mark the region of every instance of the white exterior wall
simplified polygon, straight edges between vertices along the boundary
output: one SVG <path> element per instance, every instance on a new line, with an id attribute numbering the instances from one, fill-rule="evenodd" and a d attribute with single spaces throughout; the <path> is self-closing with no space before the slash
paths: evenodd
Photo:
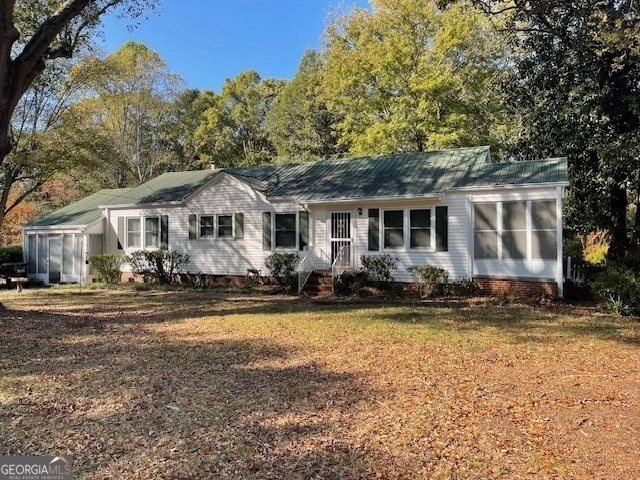
<path id="1" fill-rule="evenodd" d="M 343 204 L 309 206 L 312 213 L 312 236 L 314 246 L 330 253 L 330 221 L 332 212 L 350 212 L 352 220 L 352 235 L 356 269 L 361 266 L 360 257 L 366 254 L 388 254 L 398 258 L 400 262 L 395 273 L 395 280 L 405 282 L 413 282 L 414 278 L 409 268 L 416 265 L 428 264 L 445 269 L 451 279 L 461 279 L 470 276 L 469 267 L 469 253 L 467 239 L 469 226 L 466 195 L 447 195 L 442 199 L 366 202 Z M 380 225 L 382 229 L 383 210 L 405 210 L 404 231 L 405 249 L 385 249 L 381 238 L 379 251 L 368 252 L 368 212 L 370 208 L 380 210 Z M 432 247 L 428 249 L 408 249 L 409 234 L 408 213 L 410 209 L 430 209 L 432 213 Z M 448 251 L 435 252 L 435 210 L 436 206 L 448 206 Z M 360 207 L 362 214 L 357 213 Z"/>
<path id="2" fill-rule="evenodd" d="M 290 202 L 271 204 L 264 196 L 242 183 L 226 175 L 222 175 L 219 181 L 209 186 L 193 198 L 184 206 L 171 206 L 143 209 L 111 209 L 109 216 L 110 229 L 109 248 L 110 252 L 116 252 L 117 240 L 118 217 L 142 217 L 168 215 L 169 234 L 168 239 L 169 249 L 189 254 L 190 260 L 187 270 L 191 273 L 199 273 L 215 275 L 246 275 L 248 269 L 258 269 L 266 274 L 265 258 L 273 252 L 263 250 L 262 239 L 262 213 L 268 211 L 275 213 L 297 213 L 302 208 L 295 202 Z M 205 238 L 189 239 L 189 215 L 232 215 L 236 213 L 243 213 L 244 238 Z M 142 248 L 128 248 L 125 243 L 124 253 L 129 254 Z M 130 271 L 130 266 L 124 266 L 123 270 Z M 144 232 L 142 232 L 142 242 L 144 242 Z"/>
<path id="3" fill-rule="evenodd" d="M 168 215 L 169 231 L 168 240 L 169 249 L 189 253 L 190 259 L 189 272 L 217 275 L 246 275 L 247 269 L 257 269 L 266 273 L 265 258 L 274 251 L 298 252 L 301 258 L 307 253 L 297 249 L 264 251 L 262 243 L 263 225 L 262 212 L 283 213 L 296 213 L 306 209 L 309 213 L 309 248 L 314 250 L 315 258 L 326 258 L 331 256 L 330 232 L 331 212 L 350 212 L 352 222 L 351 236 L 353 249 L 354 267 L 359 268 L 362 254 L 389 254 L 398 258 L 400 262 L 395 273 L 396 281 L 413 282 L 414 278 L 409 268 L 416 265 L 428 264 L 445 269 L 453 281 L 481 275 L 520 278 L 553 278 L 562 283 L 561 248 L 562 232 L 561 225 L 562 187 L 530 188 L 506 187 L 500 190 L 455 191 L 438 198 L 365 202 L 336 202 L 329 204 L 302 204 L 294 200 L 273 202 L 252 188 L 228 175 L 221 175 L 215 183 L 209 185 L 184 205 L 147 208 L 122 208 L 109 210 L 109 232 L 105 251 L 116 252 L 118 221 L 120 217 L 139 217 Z M 556 199 L 557 204 L 559 260 L 535 260 L 527 264 L 515 265 L 507 262 L 487 264 L 473 259 L 473 204 L 503 201 Z M 243 213 L 244 238 L 207 238 L 189 239 L 189 215 L 230 215 Z M 410 228 L 409 211 L 413 209 L 430 209 L 432 214 L 431 228 L 432 234 L 431 249 L 409 249 Z M 384 210 L 404 210 L 404 249 L 385 249 L 382 230 Z M 446 206 L 448 210 L 448 251 L 436 251 L 435 209 L 439 206 Z M 368 211 L 372 207 L 380 210 L 380 251 L 368 252 Z M 130 254 L 139 248 L 130 249 L 125 247 L 124 253 Z M 144 230 L 140 240 L 144 242 Z"/>

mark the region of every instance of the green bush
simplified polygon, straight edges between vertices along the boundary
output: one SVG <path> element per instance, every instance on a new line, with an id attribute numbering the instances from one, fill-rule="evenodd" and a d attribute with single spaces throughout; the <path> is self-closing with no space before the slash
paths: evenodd
<path id="1" fill-rule="evenodd" d="M 18 245 L 16 246 L 6 247 L 0 248 L 0 264 L 7 263 L 21 263 L 24 261 L 23 252 L 22 246 Z"/>
<path id="2" fill-rule="evenodd" d="M 299 260 L 299 257 L 297 253 L 273 253 L 265 259 L 265 264 L 271 275 L 277 281 L 279 285 L 292 288 L 297 287 L 297 275 L 295 270 Z"/>
<path id="3" fill-rule="evenodd" d="M 477 282 L 470 278 L 462 278 L 462 279 L 449 284 L 447 287 L 447 293 L 449 294 L 467 297 L 475 296 L 480 294 L 480 288 Z"/>
<path id="4" fill-rule="evenodd" d="M 98 281 L 110 284 L 114 284 L 119 282 L 121 277 L 121 271 L 120 267 L 127 262 L 126 256 L 119 254 L 98 254 L 89 257 L 89 265 L 95 270 L 97 279 Z"/>
<path id="5" fill-rule="evenodd" d="M 129 259 L 132 269 L 135 274 L 142 275 L 145 280 L 149 279 L 161 284 L 170 284 L 177 281 L 178 273 L 190 262 L 188 254 L 170 250 L 141 250 L 132 253 Z"/>
<path id="6" fill-rule="evenodd" d="M 342 274 L 335 277 L 333 283 L 333 290 L 334 294 L 339 295 L 349 295 L 354 294 L 357 288 L 357 276 L 354 272 L 350 271 L 344 271 Z"/>
<path id="7" fill-rule="evenodd" d="M 621 263 L 609 263 L 605 268 L 598 272 L 593 274 L 589 284 L 594 294 L 601 299 L 609 310 L 622 315 L 640 314 L 640 272 L 629 267 Z"/>
<path id="8" fill-rule="evenodd" d="M 394 274 L 399 262 L 399 258 L 386 254 L 379 255 L 361 255 L 361 262 L 363 270 L 369 280 L 385 284 L 390 284 L 394 278 Z"/>
<path id="9" fill-rule="evenodd" d="M 445 289 L 448 282 L 448 274 L 444 269 L 426 264 L 411 267 L 409 270 L 413 273 L 419 288 L 420 295 L 423 296 L 429 297 L 433 295 L 441 295 L 445 293 Z"/>

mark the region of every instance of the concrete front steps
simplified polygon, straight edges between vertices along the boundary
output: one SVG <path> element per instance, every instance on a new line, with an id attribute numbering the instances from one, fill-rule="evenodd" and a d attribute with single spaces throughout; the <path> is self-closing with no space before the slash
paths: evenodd
<path id="1" fill-rule="evenodd" d="M 313 271 L 303 288 L 301 292 L 304 295 L 315 297 L 320 296 L 326 296 L 332 294 L 332 277 L 330 272 L 322 271 Z"/>

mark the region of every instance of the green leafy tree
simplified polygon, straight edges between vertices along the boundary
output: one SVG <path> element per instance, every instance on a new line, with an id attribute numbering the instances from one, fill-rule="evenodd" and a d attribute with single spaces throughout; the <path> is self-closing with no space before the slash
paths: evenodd
<path id="1" fill-rule="evenodd" d="M 631 0 L 608 2 L 597 0 L 545 0 L 537 2 L 478 1 L 486 11 L 504 18 L 511 37 L 513 52 L 507 77 L 503 84 L 503 90 L 514 115 L 520 119 L 522 133 L 514 151 L 524 158 L 565 155 L 569 157 L 571 187 L 568 214 L 568 225 L 579 233 L 606 228 L 610 235 L 609 257 L 618 259 L 628 251 L 630 230 L 634 242 L 640 241 L 640 224 L 629 228 L 627 221 L 629 201 L 638 201 L 640 189 L 639 137 L 640 131 L 640 30 L 638 6 Z"/>
<path id="2" fill-rule="evenodd" d="M 10 131 L 14 112 L 20 100 L 35 80 L 54 59 L 73 57 L 77 50 L 85 45 L 100 23 L 101 16 L 119 7 L 122 14 L 138 17 L 144 10 L 154 8 L 155 0 L 6 0 L 0 3 L 0 166 L 15 145 Z"/>
<path id="3" fill-rule="evenodd" d="M 67 141 L 66 135 L 61 130 L 61 117 L 75 97 L 81 87 L 79 83 L 70 79 L 68 73 L 71 62 L 60 58 L 57 62 L 35 79 L 16 107 L 10 128 L 10 134 L 13 140 L 13 148 L 0 166 L 0 229 L 6 216 L 24 201 L 39 191 L 43 185 L 58 174 L 64 173 L 79 166 L 80 161 L 73 153 L 73 149 Z"/>
<path id="4" fill-rule="evenodd" d="M 69 152 L 65 136 L 59 132 L 60 116 L 67 107 L 79 83 L 70 80 L 67 74 L 71 58 L 89 45 L 102 15 L 119 7 L 121 14 L 137 17 L 146 9 L 154 7 L 154 0 L 18 0 L 8 0 L 0 4 L 0 228 L 7 215 L 57 173 L 76 167 L 75 159 Z"/>
<path id="5" fill-rule="evenodd" d="M 323 74 L 324 95 L 332 112 L 339 119 L 335 127 L 339 132 L 341 145 L 355 155 L 404 151 L 420 151 L 437 148 L 484 144 L 502 144 L 503 120 L 492 87 L 496 73 L 504 62 L 499 42 L 486 17 L 464 2 L 441 10 L 434 1 L 414 0 L 374 0 L 373 11 L 356 9 L 349 15 L 338 17 L 326 31 L 326 63 Z"/>
<path id="6" fill-rule="evenodd" d="M 173 104 L 171 119 L 168 123 L 167 137 L 171 147 L 180 163 L 180 169 L 187 170 L 199 169 L 209 167 L 205 163 L 207 159 L 202 158 L 203 150 L 206 146 L 206 141 L 196 136 L 197 131 L 205 120 L 204 114 L 208 109 L 218 105 L 217 101 L 218 95 L 209 90 L 201 91 L 194 89 L 188 89 L 179 94 Z"/>
<path id="7" fill-rule="evenodd" d="M 331 157 L 344 153 L 338 148 L 336 132 L 331 128 L 338 119 L 328 110 L 326 102 L 321 96 L 322 74 L 323 63 L 320 53 L 310 50 L 304 54 L 295 77 L 284 86 L 268 112 L 266 123 L 269 138 L 277 150 L 278 157 L 286 161 L 307 161 Z"/>
<path id="8" fill-rule="evenodd" d="M 203 113 L 203 120 L 195 134 L 195 139 L 202 147 L 202 159 L 221 167 L 232 166 L 261 164 L 270 162 L 277 153 L 269 139 L 265 125 L 265 120 L 274 100 L 285 84 L 284 81 L 273 79 L 262 79 L 256 71 L 251 70 L 241 73 L 232 80 L 226 80 L 221 95 L 211 95 L 212 106 Z"/>
<path id="9" fill-rule="evenodd" d="M 66 125 L 69 133 L 82 148 L 87 161 L 94 165 L 100 165 L 99 173 L 103 176 L 102 185 L 122 187 L 141 184 L 169 168 L 176 160 L 166 134 L 172 119 L 173 103 L 182 85 L 181 78 L 170 72 L 159 55 L 142 44 L 129 41 L 118 50 L 104 58 L 93 56 L 85 58 L 75 66 L 75 74 L 83 78 L 88 87 L 84 99 L 71 109 Z"/>

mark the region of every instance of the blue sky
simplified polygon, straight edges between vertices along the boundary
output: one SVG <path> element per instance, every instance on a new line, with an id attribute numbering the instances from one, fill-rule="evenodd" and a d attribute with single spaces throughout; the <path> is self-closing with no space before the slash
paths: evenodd
<path id="1" fill-rule="evenodd" d="M 183 78 L 189 88 L 210 89 L 219 92 L 226 79 L 235 77 L 239 72 L 254 68 L 263 78 L 270 77 L 290 79 L 294 76 L 301 58 L 307 48 L 320 48 L 322 34 L 332 13 L 338 11 L 347 11 L 353 6 L 368 8 L 368 0 L 162 0 L 158 14 L 150 14 L 135 30 L 129 31 L 130 20 L 108 17 L 105 21 L 103 48 L 106 54 L 115 51 L 127 40 L 141 42 L 158 53 L 167 64 L 169 69 Z"/>

